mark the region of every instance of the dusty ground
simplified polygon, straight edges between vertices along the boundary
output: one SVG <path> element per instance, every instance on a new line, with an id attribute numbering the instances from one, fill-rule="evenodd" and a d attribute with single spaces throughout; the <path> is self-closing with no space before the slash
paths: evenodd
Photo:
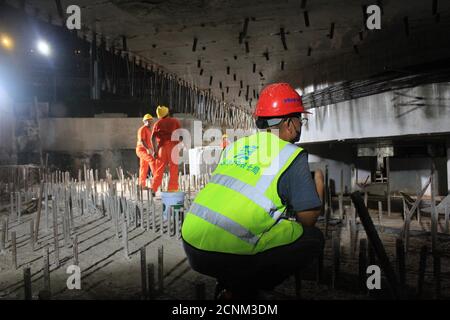
<path id="1" fill-rule="evenodd" d="M 50 219 L 49 230 L 45 230 L 42 217 L 38 243 L 35 246 L 35 250 L 31 250 L 30 239 L 29 222 L 32 217 L 36 220 L 36 213 L 22 217 L 21 223 L 10 223 L 8 231 L 17 231 L 17 244 L 18 266 L 16 271 L 12 265 L 11 244 L 9 232 L 6 250 L 0 254 L 0 299 L 24 299 L 23 267 L 31 267 L 33 299 L 37 299 L 40 291 L 44 288 L 42 248 L 48 245 L 50 252 L 50 270 L 52 299 L 141 299 L 140 248 L 146 247 L 147 264 L 153 263 L 155 267 L 155 283 L 157 283 L 158 267 L 158 247 L 164 246 L 164 292 L 155 293 L 153 299 L 196 299 L 195 284 L 199 281 L 205 283 L 207 299 L 212 299 L 215 285 L 215 280 L 192 271 L 189 266 L 179 239 L 153 230 L 146 231 L 139 227 L 129 227 L 129 243 L 130 259 L 125 258 L 122 239 L 117 239 L 113 219 L 98 212 L 82 215 L 74 207 L 74 221 L 79 243 L 79 264 L 82 273 L 81 290 L 68 290 L 66 284 L 67 277 L 66 268 L 73 263 L 73 251 L 71 245 L 65 246 L 63 240 L 61 220 L 59 224 L 60 267 L 56 267 L 54 253 L 52 224 Z M 327 299 L 372 299 L 377 297 L 360 291 L 357 284 L 358 274 L 358 246 L 353 257 L 350 252 L 350 233 L 344 222 L 336 224 L 337 220 L 333 220 L 328 232 L 341 227 L 341 259 L 340 272 L 335 289 L 330 290 L 332 261 L 331 236 L 326 241 L 323 278 L 319 284 L 316 279 L 314 266 L 303 273 L 301 298 L 306 300 Z M 410 297 L 414 295 L 417 283 L 418 257 L 421 246 L 427 244 L 431 249 L 430 236 L 427 232 L 430 228 L 429 218 L 423 217 L 420 225 L 415 219 L 411 224 L 412 233 L 410 250 L 407 256 L 406 266 Z M 392 262 L 395 263 L 395 240 L 398 235 L 402 221 L 400 214 L 394 213 L 389 217 L 383 216 L 383 229 L 380 235 Z M 439 242 L 444 253 L 441 259 L 442 299 L 449 296 L 449 237 L 441 233 Z M 266 293 L 266 298 L 275 300 L 296 298 L 294 276 L 271 292 Z M 429 254 L 425 278 L 425 298 L 434 298 L 433 260 Z M 359 224 L 358 239 L 365 237 L 365 232 Z M 156 199 L 156 212 L 162 212 L 161 203 Z M 378 214 L 372 211 L 374 221 L 378 224 Z M 322 221 L 319 226 L 324 229 Z M 388 297 L 382 293 L 381 298 Z M 441 222 L 440 231 L 444 227 Z"/>

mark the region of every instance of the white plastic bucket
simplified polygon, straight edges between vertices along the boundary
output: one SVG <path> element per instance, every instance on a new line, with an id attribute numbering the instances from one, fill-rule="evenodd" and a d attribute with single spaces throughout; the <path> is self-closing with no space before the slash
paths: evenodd
<path id="1" fill-rule="evenodd" d="M 184 207 L 184 203 L 185 193 L 183 192 L 162 192 L 161 195 L 162 204 L 163 210 L 163 214 L 164 220 L 168 219 L 170 207 L 172 207 L 175 209 L 179 209 Z"/>

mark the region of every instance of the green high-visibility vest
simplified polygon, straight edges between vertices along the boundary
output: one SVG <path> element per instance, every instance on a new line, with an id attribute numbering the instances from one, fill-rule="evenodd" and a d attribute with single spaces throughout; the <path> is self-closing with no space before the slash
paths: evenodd
<path id="1" fill-rule="evenodd" d="M 303 231 L 301 224 L 285 219 L 280 219 L 286 208 L 278 194 L 277 188 L 278 180 L 303 149 L 280 139 L 276 135 L 266 132 L 261 132 L 240 139 L 226 148 L 223 152 L 219 163 L 211 178 L 210 182 L 199 192 L 187 213 L 182 228 L 182 238 L 190 245 L 201 250 L 246 255 L 250 255 L 267 250 L 271 248 L 292 243 L 302 235 Z"/>

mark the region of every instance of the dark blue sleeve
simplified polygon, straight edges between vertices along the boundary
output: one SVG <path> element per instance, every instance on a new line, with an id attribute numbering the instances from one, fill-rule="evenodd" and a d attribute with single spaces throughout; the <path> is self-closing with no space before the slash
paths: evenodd
<path id="1" fill-rule="evenodd" d="M 311 174 L 308 162 L 308 156 L 306 152 L 302 151 L 286 171 L 281 176 L 278 183 L 278 193 L 284 204 L 287 205 L 287 212 L 294 212 L 305 211 L 315 209 L 321 207 L 321 202 L 316 189 L 314 181 Z"/>

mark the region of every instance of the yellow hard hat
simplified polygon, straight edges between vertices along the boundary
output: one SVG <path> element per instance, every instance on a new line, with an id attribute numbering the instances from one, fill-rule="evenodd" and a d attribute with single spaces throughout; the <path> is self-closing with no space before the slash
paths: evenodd
<path id="1" fill-rule="evenodd" d="M 150 114 L 146 114 L 145 116 L 144 114 L 143 121 L 149 120 L 152 120 L 153 118 Z"/>
<path id="2" fill-rule="evenodd" d="M 159 119 L 166 117 L 169 113 L 169 109 L 167 107 L 163 106 L 158 106 L 156 112 Z"/>
<path id="3" fill-rule="evenodd" d="M 223 134 L 222 138 L 228 138 L 228 135 L 227 134 Z"/>

